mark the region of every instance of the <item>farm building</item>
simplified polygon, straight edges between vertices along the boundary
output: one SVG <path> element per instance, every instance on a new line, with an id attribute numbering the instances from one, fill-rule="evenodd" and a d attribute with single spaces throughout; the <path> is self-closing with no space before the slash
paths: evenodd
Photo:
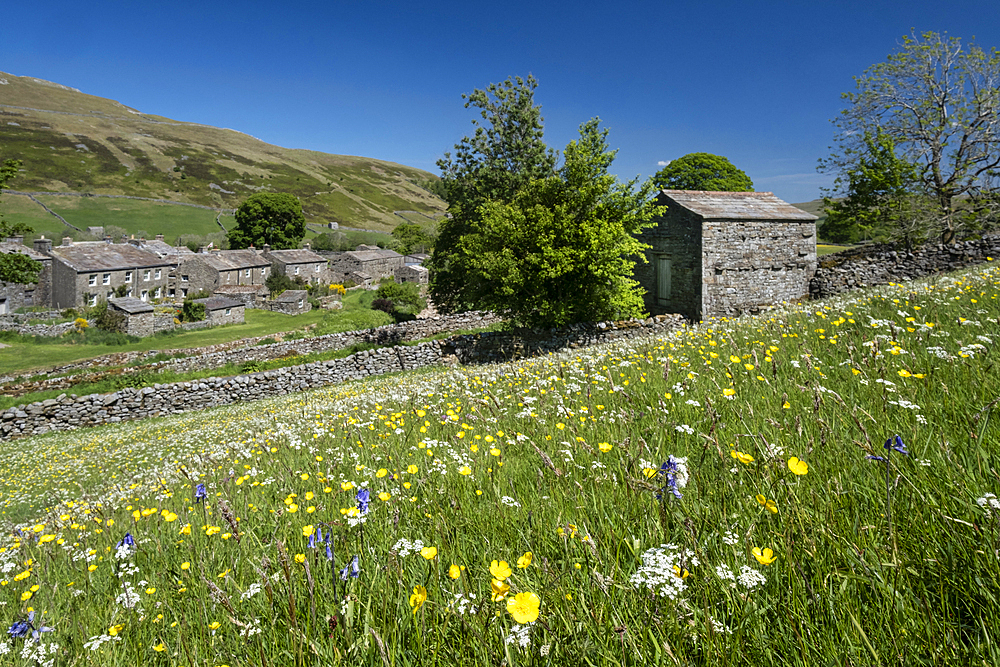
<path id="1" fill-rule="evenodd" d="M 645 308 L 652 314 L 678 313 L 693 320 L 758 312 L 761 308 L 784 301 L 795 301 L 808 296 L 810 279 L 816 268 L 816 217 L 785 202 L 769 192 L 713 192 L 664 190 L 658 197 L 658 203 L 667 209 L 655 226 L 644 230 L 639 239 L 652 247 L 644 253 L 649 263 L 638 262 L 633 274 L 645 291 Z"/>
<path id="2" fill-rule="evenodd" d="M 212 296 L 212 297 L 194 300 L 195 303 L 201 303 L 205 305 L 205 318 L 211 326 L 217 326 L 225 324 L 243 324 L 245 320 L 245 307 L 242 302 L 222 296 Z"/>
<path id="3" fill-rule="evenodd" d="M 117 298 L 113 297 L 108 299 L 108 304 L 111 309 L 123 314 L 125 318 L 123 333 L 139 337 L 151 336 L 154 332 L 154 309 L 152 305 L 136 297 L 129 296 Z"/>
<path id="4" fill-rule="evenodd" d="M 298 277 L 310 284 L 323 284 L 328 281 L 327 260 L 322 256 L 312 251 L 307 242 L 304 249 L 271 250 L 269 246 L 265 246 L 262 256 L 272 264 L 276 272 L 285 274 L 289 278 L 294 280 Z"/>
<path id="5" fill-rule="evenodd" d="M 330 272 L 333 280 L 339 282 L 351 280 L 358 284 L 368 284 L 372 282 L 378 282 L 381 278 L 394 275 L 396 271 L 404 266 L 404 257 L 394 251 L 369 245 L 360 245 L 356 250 L 340 253 L 331 257 L 330 264 Z"/>
<path id="6" fill-rule="evenodd" d="M 0 242 L 0 253 L 18 253 L 23 254 L 42 265 L 41 269 L 38 275 L 38 282 L 31 284 L 21 284 L 0 282 L 0 315 L 10 313 L 22 307 L 39 306 L 50 306 L 50 296 L 51 270 L 52 258 L 35 248 L 28 247 L 23 245 L 23 237 L 15 236 Z M 43 235 L 41 247 L 45 248 L 45 240 Z"/>
<path id="7" fill-rule="evenodd" d="M 267 304 L 270 310 L 292 315 L 302 314 L 311 310 L 312 306 L 308 300 L 308 292 L 305 290 L 287 290 Z"/>

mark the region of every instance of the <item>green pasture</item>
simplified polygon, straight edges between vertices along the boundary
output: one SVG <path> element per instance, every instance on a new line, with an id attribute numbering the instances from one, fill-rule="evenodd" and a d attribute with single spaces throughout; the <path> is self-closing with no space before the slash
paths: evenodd
<path id="1" fill-rule="evenodd" d="M 0 601 L 9 624 L 32 621 L 0 639 L 11 664 L 28 664 L 41 651 L 57 665 L 302 665 L 991 665 L 1000 663 L 1000 474 L 996 407 L 1000 401 L 995 349 L 1000 271 L 990 265 L 928 281 L 884 287 L 732 321 L 716 320 L 664 336 L 560 353 L 510 364 L 426 370 L 189 414 L 0 442 L 0 511 L 6 523 L 0 549 Z M 50 627 L 34 644 L 30 630 Z"/>

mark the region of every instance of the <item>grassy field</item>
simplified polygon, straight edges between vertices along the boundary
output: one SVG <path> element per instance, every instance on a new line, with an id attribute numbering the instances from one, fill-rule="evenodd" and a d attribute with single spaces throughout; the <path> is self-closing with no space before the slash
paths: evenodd
<path id="1" fill-rule="evenodd" d="M 379 311 L 373 311 L 348 299 L 342 311 L 327 311 L 316 309 L 298 316 L 254 309 L 247 309 L 244 324 L 181 332 L 149 337 L 134 343 L 112 346 L 78 344 L 73 342 L 65 342 L 60 339 L 38 341 L 9 340 L 5 341 L 10 347 L 0 349 L 0 369 L 5 373 L 23 373 L 39 371 L 117 352 L 158 350 L 163 351 L 200 347 L 243 339 L 299 330 L 314 324 L 313 334 L 321 334 L 369 328 L 390 323 L 392 317 Z M 356 302 L 360 297 L 350 297 Z"/>
<path id="2" fill-rule="evenodd" d="M 995 342 L 1000 271 L 988 265 L 960 275 L 883 288 L 736 321 L 714 321 L 670 335 L 507 364 L 404 374 L 210 411 L 0 443 L 0 509 L 7 524 L 0 553 L 0 601 L 13 631 L 0 646 L 23 665 L 40 656 L 73 665 L 451 665 L 994 665 L 1000 663 L 1000 513 L 996 409 L 1000 395 Z"/>

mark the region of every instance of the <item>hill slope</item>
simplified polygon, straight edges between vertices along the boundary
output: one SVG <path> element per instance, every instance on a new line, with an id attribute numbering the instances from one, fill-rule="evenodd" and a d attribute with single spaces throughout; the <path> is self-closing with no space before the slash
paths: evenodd
<path id="1" fill-rule="evenodd" d="M 390 229 L 401 221 L 393 211 L 412 210 L 436 217 L 446 208 L 443 201 L 423 188 L 436 178 L 430 173 L 394 163 L 365 158 L 278 147 L 239 132 L 142 113 L 113 100 L 93 96 L 57 83 L 0 73 L 0 159 L 22 159 L 25 167 L 11 187 L 19 191 L 75 192 L 137 196 L 208 206 L 218 209 L 233 208 L 252 193 L 260 191 L 290 192 L 301 198 L 309 222 L 334 221 L 354 226 Z"/>

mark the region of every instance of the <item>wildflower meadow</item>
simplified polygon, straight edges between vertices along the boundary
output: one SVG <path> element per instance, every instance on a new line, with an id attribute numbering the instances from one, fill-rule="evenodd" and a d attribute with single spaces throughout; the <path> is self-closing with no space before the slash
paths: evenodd
<path id="1" fill-rule="evenodd" d="M 0 443 L 0 505 L 4 527 L 0 556 L 0 663 L 7 665 L 618 665 L 1000 665 L 1000 484 L 997 433 L 1000 270 L 988 263 L 972 271 L 795 306 L 733 321 L 715 320 L 665 336 L 498 365 L 420 371 L 210 411 Z"/>

